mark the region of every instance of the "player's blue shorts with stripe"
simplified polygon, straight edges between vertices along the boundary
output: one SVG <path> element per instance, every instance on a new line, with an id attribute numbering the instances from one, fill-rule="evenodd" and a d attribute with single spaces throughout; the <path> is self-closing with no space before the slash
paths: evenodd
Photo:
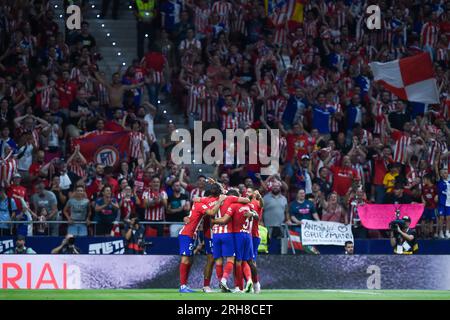
<path id="1" fill-rule="evenodd" d="M 213 254 L 213 246 L 212 239 L 210 238 L 206 238 L 205 236 L 204 240 L 205 248 L 205 253 L 208 255 Z"/>
<path id="2" fill-rule="evenodd" d="M 438 212 L 439 216 L 443 216 L 445 217 L 450 216 L 450 207 L 446 206 L 442 206 L 441 204 L 438 208 Z"/>
<path id="3" fill-rule="evenodd" d="M 256 260 L 256 259 L 258 255 L 258 248 L 260 244 L 261 240 L 259 237 L 252 237 L 253 247 L 253 260 L 257 261 Z"/>
<path id="4" fill-rule="evenodd" d="M 191 256 L 193 255 L 193 251 L 195 247 L 195 240 L 192 238 L 186 235 L 180 235 L 178 236 L 179 244 L 179 254 L 183 256 Z"/>
<path id="5" fill-rule="evenodd" d="M 250 234 L 243 232 L 239 232 L 241 233 L 234 233 L 235 244 L 236 258 L 237 261 L 248 261 L 253 259 L 253 242 L 252 237 Z"/>
<path id="6" fill-rule="evenodd" d="M 423 213 L 422 215 L 422 219 L 420 220 L 427 221 L 436 221 L 436 209 L 429 208 L 425 208 Z"/>
<path id="7" fill-rule="evenodd" d="M 233 257 L 235 254 L 234 238 L 232 233 L 225 233 L 221 234 L 213 234 L 212 242 L 213 246 L 213 255 L 214 259 L 217 259 L 223 257 Z"/>

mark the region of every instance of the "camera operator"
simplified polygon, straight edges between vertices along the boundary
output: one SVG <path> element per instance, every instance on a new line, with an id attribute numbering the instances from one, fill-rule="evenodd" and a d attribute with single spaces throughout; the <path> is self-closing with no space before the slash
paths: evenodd
<path id="1" fill-rule="evenodd" d="M 63 240 L 60 246 L 59 246 L 55 248 L 50 252 L 53 254 L 80 254 L 81 252 L 79 248 L 75 246 L 75 239 L 74 235 L 70 234 L 67 234 L 65 238 Z"/>
<path id="2" fill-rule="evenodd" d="M 394 254 L 415 254 L 418 250 L 418 246 L 416 238 L 416 234 L 415 230 L 409 228 L 411 221 L 410 217 L 405 216 L 401 219 L 395 220 L 390 223 L 390 229 L 391 227 L 390 236 L 390 241 L 391 245 L 394 249 Z"/>
<path id="3" fill-rule="evenodd" d="M 144 254 L 145 250 L 145 246 L 144 237 L 145 228 L 141 225 L 139 219 L 133 216 L 128 223 L 126 223 L 124 232 L 127 243 L 125 251 L 125 254 Z"/>
<path id="4" fill-rule="evenodd" d="M 25 236 L 21 235 L 18 235 L 16 241 L 16 246 L 13 248 L 6 252 L 6 254 L 36 254 L 36 253 L 32 248 L 28 247 L 25 246 Z"/>

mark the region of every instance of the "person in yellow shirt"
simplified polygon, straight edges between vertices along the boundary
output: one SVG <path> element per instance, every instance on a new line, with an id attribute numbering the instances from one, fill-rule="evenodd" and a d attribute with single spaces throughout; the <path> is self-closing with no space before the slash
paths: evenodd
<path id="1" fill-rule="evenodd" d="M 393 190 L 396 178 L 399 175 L 400 171 L 400 166 L 397 164 L 392 164 L 388 166 L 389 171 L 385 175 L 383 180 L 383 184 L 386 189 L 386 193 L 391 193 Z"/>

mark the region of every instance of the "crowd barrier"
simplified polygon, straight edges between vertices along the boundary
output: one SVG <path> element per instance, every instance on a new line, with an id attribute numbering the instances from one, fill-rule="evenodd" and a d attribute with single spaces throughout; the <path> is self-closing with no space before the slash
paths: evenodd
<path id="1" fill-rule="evenodd" d="M 258 258 L 258 271 L 263 289 L 322 289 L 337 290 L 360 289 L 374 289 L 372 294 L 377 294 L 375 289 L 415 289 L 450 290 L 450 256 L 438 255 L 429 256 L 425 255 L 404 256 L 384 255 L 360 255 L 356 256 L 336 255 L 311 256 L 307 255 L 266 255 Z M 179 284 L 179 257 L 174 255 L 148 255 L 134 256 L 100 255 L 95 257 L 86 255 L 0 255 L 0 284 L 2 289 L 116 289 L 177 288 Z M 203 268 L 206 261 L 205 256 L 199 256 L 194 259 L 190 274 L 189 282 L 193 288 L 203 287 Z M 218 282 L 213 273 L 212 283 L 215 288 Z"/>

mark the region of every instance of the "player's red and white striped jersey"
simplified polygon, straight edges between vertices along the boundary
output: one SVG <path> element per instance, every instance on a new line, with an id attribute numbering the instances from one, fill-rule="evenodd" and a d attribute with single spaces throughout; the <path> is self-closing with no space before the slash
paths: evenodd
<path id="1" fill-rule="evenodd" d="M 51 97 L 51 94 L 53 90 L 54 89 L 49 87 L 42 90 L 36 95 L 36 104 L 42 111 L 46 111 L 49 109 Z M 38 89 L 43 86 L 42 85 L 38 85 L 40 84 L 36 85 L 36 89 Z"/>
<path id="2" fill-rule="evenodd" d="M 201 42 L 195 38 L 191 40 L 186 39 L 182 40 L 179 46 L 179 49 L 182 50 L 196 49 L 201 50 Z"/>
<path id="3" fill-rule="evenodd" d="M 217 119 L 217 107 L 216 105 L 219 97 L 218 92 L 214 91 L 208 91 L 204 85 L 199 88 L 199 96 L 203 101 L 199 104 L 201 120 L 205 122 L 215 122 Z"/>
<path id="4" fill-rule="evenodd" d="M 254 121 L 254 103 L 252 98 L 248 96 L 248 97 L 244 98 L 240 98 L 239 103 L 238 101 L 239 107 L 238 106 L 239 111 L 239 122 L 251 125 Z"/>
<path id="5" fill-rule="evenodd" d="M 109 96 L 108 91 L 106 86 L 100 83 L 98 83 L 97 86 L 97 96 L 99 100 L 100 105 L 108 105 L 109 103 Z"/>
<path id="6" fill-rule="evenodd" d="M 282 96 L 278 96 L 267 100 L 265 105 L 266 111 L 266 120 L 270 122 L 275 121 L 273 122 L 278 122 L 282 120 L 282 116 L 287 104 L 287 100 Z"/>
<path id="7" fill-rule="evenodd" d="M 431 165 L 433 165 L 436 158 L 438 152 L 445 153 L 447 150 L 447 144 L 444 142 L 440 142 L 434 139 L 430 139 L 428 146 L 428 163 Z"/>
<path id="8" fill-rule="evenodd" d="M 246 35 L 245 21 L 245 16 L 246 12 L 244 6 L 240 5 L 239 6 L 238 8 L 234 10 L 234 15 L 231 22 L 231 31 L 234 32 L 239 33 L 243 35 Z"/>
<path id="9" fill-rule="evenodd" d="M 188 113 L 191 113 L 200 114 L 200 107 L 198 102 L 198 98 L 202 89 L 203 85 L 199 84 L 197 85 L 191 85 L 188 89 Z"/>
<path id="10" fill-rule="evenodd" d="M 280 45 L 285 43 L 287 38 L 287 31 L 286 26 L 287 16 L 286 12 L 279 11 L 275 11 L 270 18 L 270 20 L 275 29 L 274 42 L 276 44 Z"/>
<path id="11" fill-rule="evenodd" d="M 439 26 L 433 22 L 427 22 L 422 26 L 421 35 L 421 42 L 423 46 L 429 46 L 434 47 L 436 44 L 438 39 L 439 33 Z"/>
<path id="12" fill-rule="evenodd" d="M 136 159 L 140 158 L 144 156 L 142 150 L 142 144 L 145 139 L 145 135 L 143 133 L 139 132 L 131 131 L 130 134 L 130 157 Z"/>
<path id="13" fill-rule="evenodd" d="M 87 176 L 86 169 L 81 166 L 80 164 L 73 161 L 72 161 L 67 164 L 68 171 L 70 171 L 80 177 L 83 178 Z"/>
<path id="14" fill-rule="evenodd" d="M 311 21 L 305 21 L 304 24 L 305 33 L 307 36 L 311 36 L 314 38 L 316 38 L 318 34 L 318 21 L 319 20 L 315 19 Z"/>
<path id="15" fill-rule="evenodd" d="M 0 167 L 0 184 L 5 187 L 9 186 L 13 176 L 17 171 L 17 161 L 12 155 L 10 156 L 5 157 L 6 160 L 1 162 Z"/>
<path id="16" fill-rule="evenodd" d="M 219 16 L 219 21 L 224 24 L 228 29 L 230 25 L 230 16 L 232 12 L 233 8 L 231 3 L 226 1 L 215 1 L 212 7 L 212 11 L 213 13 L 217 13 Z"/>
<path id="17" fill-rule="evenodd" d="M 386 120 L 384 116 L 383 108 L 383 104 L 379 101 L 378 101 L 375 106 L 374 114 L 375 116 L 374 134 L 381 134 L 384 132 L 386 123 Z"/>
<path id="18" fill-rule="evenodd" d="M 391 135 L 392 139 L 395 141 L 394 152 L 393 158 L 395 162 L 398 162 L 402 164 L 406 163 L 407 149 L 411 143 L 411 137 L 406 135 L 403 133 L 399 131 L 394 131 Z"/>
<path id="19" fill-rule="evenodd" d="M 260 207 L 260 203 L 258 200 L 254 199 L 253 198 L 249 204 L 252 210 L 258 213 L 259 219 L 262 219 L 262 208 Z M 251 233 L 253 237 L 260 237 L 258 225 L 259 225 L 259 220 L 253 220 L 252 223 Z"/>
<path id="20" fill-rule="evenodd" d="M 165 206 L 161 203 L 155 205 L 145 209 L 145 220 L 152 221 L 160 221 L 165 220 Z M 166 199 L 168 198 L 167 193 L 163 190 L 158 191 L 160 192 L 153 192 L 152 190 L 148 189 L 143 192 L 142 198 L 143 200 L 148 199 L 148 200 L 157 199 L 159 198 Z"/>
<path id="21" fill-rule="evenodd" d="M 222 127 L 221 125 L 222 130 L 229 129 L 234 129 L 234 130 L 238 129 L 239 125 L 239 123 L 238 112 L 227 112 L 227 108 L 225 105 L 222 109 L 221 117 L 222 119 Z"/>
<path id="22" fill-rule="evenodd" d="M 339 122 L 333 117 L 332 116 L 330 123 L 330 131 L 333 133 L 339 132 Z M 336 113 L 338 112 L 342 112 L 342 108 L 340 103 L 335 103 L 331 105 L 327 104 L 326 108 L 330 107 L 334 108 Z"/>
<path id="23" fill-rule="evenodd" d="M 160 84 L 164 82 L 164 76 L 162 71 L 160 71 L 150 70 L 149 73 L 148 77 L 151 83 L 156 84 Z"/>
<path id="24" fill-rule="evenodd" d="M 191 191 L 190 195 L 190 199 L 192 202 L 194 198 L 199 197 L 203 197 L 205 192 L 205 190 L 200 190 L 199 188 L 195 188 Z"/>
<path id="25" fill-rule="evenodd" d="M 233 231 L 235 233 L 243 233 L 252 234 L 252 224 L 253 226 L 252 218 L 245 217 L 245 213 L 246 214 L 251 211 L 251 207 L 247 204 L 235 203 L 227 208 L 226 214 L 232 217 Z"/>
<path id="26" fill-rule="evenodd" d="M 197 32 L 204 34 L 206 34 L 208 25 L 209 23 L 209 18 L 211 14 L 211 9 L 209 8 L 205 8 L 203 9 L 197 6 L 195 6 L 194 13 L 194 23 L 196 27 Z"/>
<path id="27" fill-rule="evenodd" d="M 203 221 L 207 210 L 213 208 L 217 200 L 213 198 L 206 198 L 211 200 L 206 203 L 202 202 L 198 202 L 194 203 L 190 211 L 188 218 L 189 218 L 189 222 L 183 226 L 179 232 L 180 235 L 185 235 L 192 238 L 196 238 L 198 229 Z"/>
<path id="28" fill-rule="evenodd" d="M 232 204 L 237 202 L 239 198 L 235 196 L 228 196 L 224 201 L 222 205 L 217 213 L 215 217 L 216 219 L 221 218 L 226 214 L 228 209 Z M 215 224 L 212 229 L 213 233 L 216 234 L 232 233 L 233 231 L 233 226 L 232 221 L 229 221 L 229 223 L 225 225 L 221 225 Z"/>

